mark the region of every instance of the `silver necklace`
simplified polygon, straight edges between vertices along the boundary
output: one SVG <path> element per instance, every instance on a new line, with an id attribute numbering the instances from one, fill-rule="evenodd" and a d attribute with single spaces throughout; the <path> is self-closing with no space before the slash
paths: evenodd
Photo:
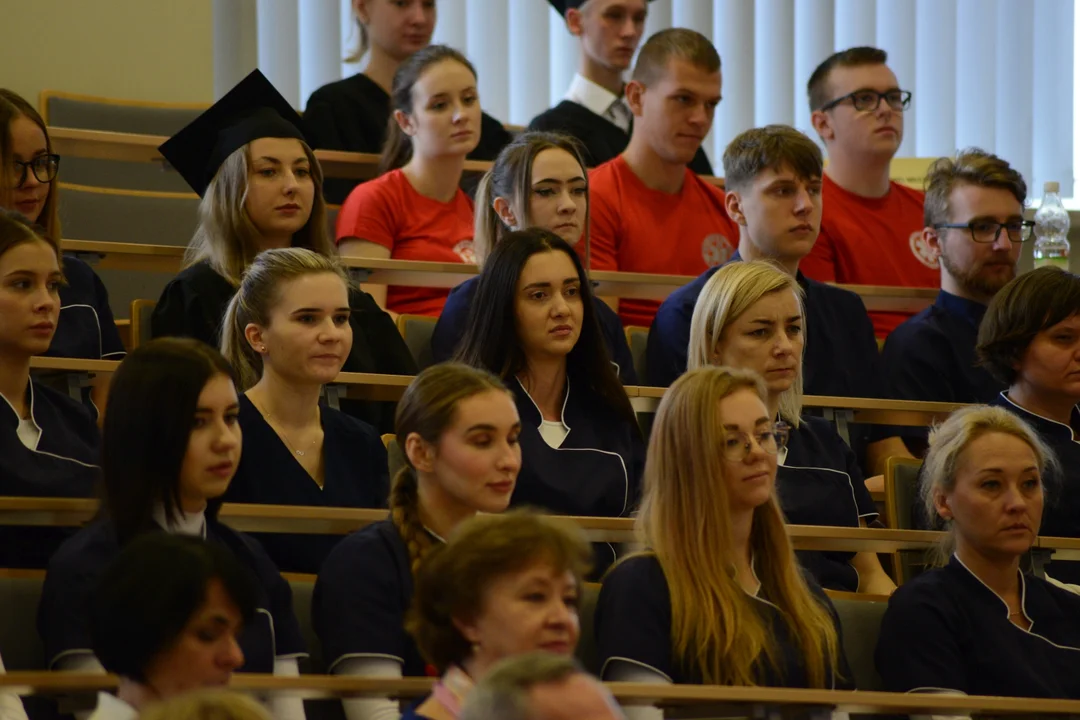
<path id="1" fill-rule="evenodd" d="M 304 457 L 307 451 L 297 449 L 289 439 L 283 428 L 276 431 L 286 444 L 289 449 L 298 457 Z M 267 412 L 257 406 L 256 407 L 273 429 L 273 425 L 271 424 L 272 416 Z M 315 447 L 318 438 L 312 440 L 311 446 Z"/>

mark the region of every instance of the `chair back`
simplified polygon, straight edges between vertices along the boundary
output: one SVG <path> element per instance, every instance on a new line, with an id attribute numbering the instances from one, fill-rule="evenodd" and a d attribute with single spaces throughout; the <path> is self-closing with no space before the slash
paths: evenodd
<path id="1" fill-rule="evenodd" d="M 578 660 L 589 673 L 599 677 L 601 668 L 595 634 L 595 616 L 601 587 L 600 583 L 583 583 L 582 594 L 579 609 L 579 621 L 580 633 L 575 655 Z"/>
<path id="2" fill-rule="evenodd" d="M 131 334 L 131 350 L 152 339 L 151 324 L 151 317 L 157 301 L 142 299 L 137 299 L 131 302 L 131 318 L 130 322 Z"/>
<path id="3" fill-rule="evenodd" d="M 635 372 L 637 376 L 639 384 L 646 385 L 646 358 L 649 329 L 641 326 L 629 326 L 625 328 L 625 333 L 630 350 Z"/>
<path id="4" fill-rule="evenodd" d="M 839 616 L 843 635 L 843 648 L 853 675 L 856 688 L 860 690 L 883 690 L 883 683 L 876 670 L 875 653 L 882 618 L 888 606 L 888 602 L 847 599 L 834 599 L 833 603 Z"/>
<path id="5" fill-rule="evenodd" d="M 416 362 L 418 369 L 422 370 L 434 364 L 431 342 L 437 318 L 419 315 L 405 314 L 399 316 L 396 323 L 398 329 Z"/>
<path id="6" fill-rule="evenodd" d="M 37 631 L 35 620 L 44 578 L 44 572 L 32 570 L 6 570 L 0 572 L 0 622 L 0 655 L 7 671 L 45 671 L 44 649 Z"/>

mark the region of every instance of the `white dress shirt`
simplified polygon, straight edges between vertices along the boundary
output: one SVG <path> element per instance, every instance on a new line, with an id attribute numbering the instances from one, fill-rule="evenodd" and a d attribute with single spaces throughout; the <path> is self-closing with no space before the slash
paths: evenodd
<path id="1" fill-rule="evenodd" d="M 564 99 L 577 103 L 594 113 L 603 117 L 629 134 L 632 114 L 623 97 L 615 94 L 576 72 Z"/>

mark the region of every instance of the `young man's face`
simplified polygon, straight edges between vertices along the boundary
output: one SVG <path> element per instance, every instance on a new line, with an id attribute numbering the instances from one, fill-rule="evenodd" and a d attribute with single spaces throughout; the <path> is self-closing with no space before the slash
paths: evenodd
<path id="1" fill-rule="evenodd" d="M 644 31 L 647 12 L 647 0 L 588 0 L 580 8 L 568 10 L 566 16 L 567 25 L 572 34 L 581 38 L 583 50 L 591 61 L 607 69 L 623 72 L 628 69 Z"/>
<path id="2" fill-rule="evenodd" d="M 635 117 L 634 134 L 643 133 L 651 149 L 665 161 L 675 164 L 687 164 L 692 160 L 711 128 L 715 111 L 721 99 L 722 76 L 720 71 L 710 72 L 680 58 L 671 58 L 663 72 L 646 87 L 633 80 L 627 87 L 627 100 Z"/>
<path id="3" fill-rule="evenodd" d="M 801 179 L 789 166 L 785 165 L 778 169 L 767 168 L 761 172 L 743 189 L 730 189 L 726 197 L 728 213 L 740 225 L 746 228 L 745 239 L 752 243 L 760 255 L 784 262 L 798 262 L 810 252 L 819 233 L 822 214 L 821 175 Z"/>
<path id="4" fill-rule="evenodd" d="M 814 110 L 811 121 L 828 148 L 829 154 L 856 157 L 874 156 L 891 158 L 897 151 L 903 138 L 904 112 L 893 108 L 883 98 L 872 110 L 856 110 L 853 98 L 849 97 L 827 111 Z M 900 90 L 895 74 L 883 63 L 851 67 L 838 67 L 833 69 L 825 79 L 830 101 L 861 91 L 885 92 Z"/>

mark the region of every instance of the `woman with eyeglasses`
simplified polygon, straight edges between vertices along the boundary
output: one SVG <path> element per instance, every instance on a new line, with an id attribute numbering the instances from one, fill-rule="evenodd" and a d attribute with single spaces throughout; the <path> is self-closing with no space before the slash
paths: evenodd
<path id="1" fill-rule="evenodd" d="M 791 524 L 864 527 L 878 515 L 854 454 L 827 420 L 802 415 L 802 370 L 805 316 L 801 289 L 795 278 L 766 261 L 730 263 L 713 275 L 703 289 L 693 313 L 688 351 L 688 370 L 716 364 L 753 371 L 764 379 L 770 420 L 789 428 L 790 440 L 778 457 L 777 495 L 784 514 Z M 874 553 L 799 551 L 799 559 L 824 588 L 889 595 L 896 588 Z"/>
<path id="2" fill-rule="evenodd" d="M 789 541 L 776 491 L 778 454 L 784 453 L 786 434 L 775 422 L 765 383 L 752 371 L 706 366 L 688 371 L 673 384 L 662 399 L 651 434 L 644 475 L 644 496 L 635 526 L 646 551 L 621 561 L 605 578 L 596 609 L 596 637 L 604 681 L 818 688 L 847 688 L 852 686 L 842 647 L 839 619 L 822 589 L 799 565 Z M 627 712 L 630 718 L 661 717 L 659 710 L 649 708 Z"/>

